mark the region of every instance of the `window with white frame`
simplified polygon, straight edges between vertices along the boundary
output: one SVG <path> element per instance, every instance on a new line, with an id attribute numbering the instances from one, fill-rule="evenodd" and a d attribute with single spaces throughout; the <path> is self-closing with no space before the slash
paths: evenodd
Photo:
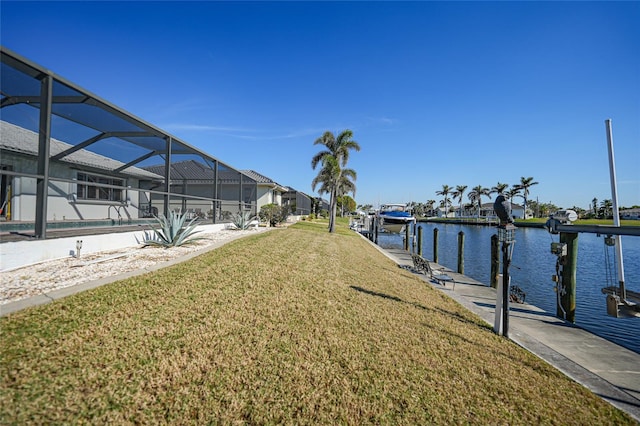
<path id="1" fill-rule="evenodd" d="M 85 173 L 77 173 L 77 200 L 84 200 L 109 201 L 121 202 L 124 198 L 124 190 L 120 188 L 114 188 L 102 186 L 100 185 L 107 185 L 123 187 L 125 182 L 121 179 L 113 178 Z"/>

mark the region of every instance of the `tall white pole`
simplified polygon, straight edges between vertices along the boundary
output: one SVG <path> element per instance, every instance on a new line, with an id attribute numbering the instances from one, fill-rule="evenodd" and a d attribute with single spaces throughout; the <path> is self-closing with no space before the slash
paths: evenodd
<path id="1" fill-rule="evenodd" d="M 617 188 L 613 142 L 611 119 L 606 119 L 605 122 L 607 136 L 611 191 L 612 196 L 613 218 L 613 226 L 620 227 L 619 211 L 617 193 Z M 620 296 L 622 300 L 626 300 L 626 295 L 623 260 L 622 249 L 622 240 L 620 235 L 615 235 L 616 242 L 615 246 L 616 250 L 617 270 L 619 282 Z"/>

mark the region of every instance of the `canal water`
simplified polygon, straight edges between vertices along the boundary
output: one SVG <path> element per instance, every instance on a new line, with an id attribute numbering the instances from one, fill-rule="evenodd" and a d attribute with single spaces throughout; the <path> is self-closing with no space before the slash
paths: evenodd
<path id="1" fill-rule="evenodd" d="M 606 314 L 606 295 L 601 292 L 601 288 L 617 284 L 615 261 L 615 249 L 605 245 L 604 238 L 594 234 L 580 233 L 578 239 L 576 325 L 640 354 L 640 318 L 613 318 Z M 526 302 L 538 307 L 552 314 L 556 315 L 556 301 L 555 284 L 551 279 L 554 274 L 557 257 L 550 252 L 551 242 L 559 242 L 559 236 L 550 234 L 544 228 L 517 228 L 511 268 L 511 284 L 519 286 L 526 294 Z M 490 238 L 496 231 L 495 227 L 466 225 L 419 223 L 423 230 L 423 257 L 433 261 L 433 228 L 439 228 L 439 263 L 455 271 L 457 267 L 458 233 L 463 230 L 465 236 L 464 259 L 464 274 L 489 286 L 490 279 Z M 640 293 L 640 237 L 622 236 L 622 242 L 626 289 Z M 386 248 L 403 248 L 403 235 L 381 233 L 378 241 L 380 246 Z"/>

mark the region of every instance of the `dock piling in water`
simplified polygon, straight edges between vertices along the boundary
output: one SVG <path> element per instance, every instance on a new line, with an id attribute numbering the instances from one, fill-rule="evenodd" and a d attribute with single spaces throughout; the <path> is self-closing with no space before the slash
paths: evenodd
<path id="1" fill-rule="evenodd" d="M 458 234 L 458 251 L 457 268 L 457 272 L 461 274 L 464 274 L 464 244 L 465 238 L 464 233 L 465 232 L 461 231 Z"/>
<path id="2" fill-rule="evenodd" d="M 562 276 L 558 283 L 562 285 L 557 289 L 560 293 L 558 297 L 557 316 L 570 322 L 575 324 L 576 296 L 576 278 L 577 262 L 578 240 L 578 233 L 561 232 L 559 238 L 561 243 L 567 244 L 567 253 L 562 260 Z"/>
<path id="3" fill-rule="evenodd" d="M 409 251 L 410 247 L 411 229 L 411 226 L 409 222 L 405 226 L 405 232 L 404 245 L 404 249 L 405 251 Z"/>

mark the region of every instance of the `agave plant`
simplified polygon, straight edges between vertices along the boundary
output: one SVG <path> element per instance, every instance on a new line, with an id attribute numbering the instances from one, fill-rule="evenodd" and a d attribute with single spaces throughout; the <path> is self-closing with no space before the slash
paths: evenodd
<path id="1" fill-rule="evenodd" d="M 184 244 L 188 244 L 203 238 L 192 236 L 201 231 L 195 231 L 197 217 L 186 224 L 186 214 L 183 215 L 181 212 L 172 212 L 168 218 L 162 214 L 159 216 L 154 216 L 159 226 L 151 231 L 145 231 L 142 240 L 135 239 L 139 244 L 163 246 L 164 247 L 180 246 Z"/>
<path id="2" fill-rule="evenodd" d="M 232 223 L 237 230 L 245 230 L 249 228 L 254 220 L 256 220 L 256 216 L 251 216 L 250 212 L 240 212 L 235 214 L 232 219 Z"/>

